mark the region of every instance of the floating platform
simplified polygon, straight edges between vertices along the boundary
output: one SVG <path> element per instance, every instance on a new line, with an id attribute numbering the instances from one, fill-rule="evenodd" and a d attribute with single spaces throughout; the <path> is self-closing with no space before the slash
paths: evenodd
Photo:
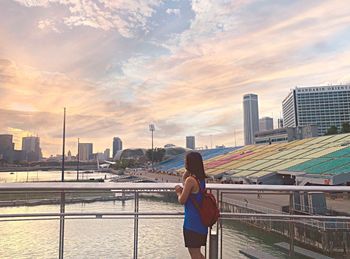
<path id="1" fill-rule="evenodd" d="M 257 250 L 252 248 L 249 248 L 245 249 L 240 249 L 239 252 L 240 253 L 244 255 L 249 258 L 254 259 L 278 259 L 278 257 L 273 256 L 267 253 L 260 251 Z"/>
<path id="2" fill-rule="evenodd" d="M 308 250 L 297 246 L 294 246 L 294 253 L 297 254 L 310 258 L 315 259 L 333 259 L 333 258 L 323 255 L 319 253 Z M 290 245 L 289 244 L 285 242 L 280 242 L 282 243 L 275 243 L 274 246 L 276 246 L 280 248 L 285 251 L 289 252 Z"/>

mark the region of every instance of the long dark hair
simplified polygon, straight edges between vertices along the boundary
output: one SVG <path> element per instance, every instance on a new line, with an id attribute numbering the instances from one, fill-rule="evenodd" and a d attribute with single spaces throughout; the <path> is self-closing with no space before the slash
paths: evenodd
<path id="1" fill-rule="evenodd" d="M 187 171 L 191 174 L 196 176 L 199 180 L 204 180 L 206 177 L 204 169 L 203 160 L 201 154 L 197 152 L 191 151 L 186 154 L 185 163 L 185 167 Z"/>

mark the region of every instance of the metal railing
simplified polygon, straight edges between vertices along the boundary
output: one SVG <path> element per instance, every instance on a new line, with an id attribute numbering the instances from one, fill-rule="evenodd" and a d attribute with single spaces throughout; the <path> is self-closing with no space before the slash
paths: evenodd
<path id="1" fill-rule="evenodd" d="M 337 221 L 339 220 L 329 222 L 327 221 L 321 220 L 309 219 L 304 218 L 304 220 L 303 221 L 299 221 L 298 223 L 310 226 L 316 228 L 324 230 L 333 229 L 342 229 L 350 231 L 350 224 L 347 224 L 342 221 Z M 236 200 L 234 199 L 229 199 L 231 200 L 227 201 L 233 205 L 251 210 L 256 212 L 257 213 L 261 213 L 269 215 L 270 214 L 285 215 L 289 215 L 289 213 L 279 210 L 274 209 L 259 205 L 253 204 L 249 204 L 243 201 Z M 318 216 L 323 216 L 320 214 L 312 214 L 315 216 L 320 215 Z"/>
<path id="2" fill-rule="evenodd" d="M 59 249 L 58 253 L 60 258 L 64 258 L 64 240 L 65 220 L 72 219 L 89 219 L 93 218 L 102 219 L 134 219 L 134 235 L 133 258 L 138 258 L 138 222 L 142 219 L 159 219 L 182 218 L 184 213 L 174 212 L 139 212 L 139 193 L 155 193 L 174 192 L 174 187 L 179 183 L 85 183 L 60 182 L 56 183 L 18 183 L 0 184 L 0 194 L 56 193 L 61 195 L 60 206 L 60 213 L 34 213 L 0 214 L 0 222 L 9 221 L 48 220 L 60 220 Z M 321 222 L 321 225 L 334 223 L 334 221 L 340 222 L 349 229 L 350 225 L 350 216 L 301 215 L 295 215 L 293 209 L 293 194 L 298 191 L 309 192 L 322 192 L 326 193 L 339 192 L 345 192 L 350 193 L 350 187 L 308 186 L 251 185 L 221 184 L 207 184 L 207 189 L 216 196 L 221 212 L 221 216 L 219 221 L 209 232 L 209 245 L 205 255 L 209 258 L 222 258 L 222 220 L 244 220 L 275 221 L 288 222 L 289 226 L 290 244 L 290 255 L 294 255 L 294 229 L 295 223 L 306 222 L 306 224 L 316 225 L 318 224 L 309 222 Z M 106 191 L 116 193 L 134 193 L 134 211 L 126 212 L 103 212 L 99 211 L 93 212 L 65 212 L 66 195 L 74 193 L 96 193 Z M 289 195 L 289 208 L 291 208 L 288 214 L 269 209 L 265 211 L 261 211 L 261 206 L 250 207 L 255 213 L 248 213 L 226 212 L 222 210 L 222 204 L 225 200 L 225 195 L 230 194 L 261 194 L 261 191 L 270 195 Z M 244 204 L 238 202 L 232 205 L 244 207 Z"/>

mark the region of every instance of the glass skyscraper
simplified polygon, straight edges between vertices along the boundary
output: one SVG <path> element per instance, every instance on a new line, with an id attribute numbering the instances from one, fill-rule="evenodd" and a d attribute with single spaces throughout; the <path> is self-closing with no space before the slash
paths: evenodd
<path id="1" fill-rule="evenodd" d="M 195 147 L 195 137 L 193 136 L 186 136 L 186 148 L 193 149 L 194 151 Z"/>
<path id="2" fill-rule="evenodd" d="M 331 126 L 336 126 L 340 130 L 342 126 L 342 123 L 350 121 L 350 85 L 334 85 L 332 86 L 302 87 L 297 87 L 291 91 L 287 97 L 282 101 L 284 127 L 291 127 L 311 125 L 318 125 L 318 135 L 324 135 Z"/>
<path id="3" fill-rule="evenodd" d="M 118 137 L 114 137 L 113 140 L 113 158 L 114 158 L 118 151 L 123 149 L 122 142 L 122 140 Z"/>
<path id="4" fill-rule="evenodd" d="M 93 144 L 91 143 L 79 143 L 78 147 L 79 149 L 79 160 L 82 161 L 90 161 L 88 160 L 92 159 L 93 149 Z"/>
<path id="5" fill-rule="evenodd" d="M 244 139 L 245 145 L 254 144 L 254 137 L 255 133 L 259 131 L 259 121 L 258 100 L 258 96 L 255 94 L 247 94 L 243 96 L 243 102 L 244 124 Z"/>

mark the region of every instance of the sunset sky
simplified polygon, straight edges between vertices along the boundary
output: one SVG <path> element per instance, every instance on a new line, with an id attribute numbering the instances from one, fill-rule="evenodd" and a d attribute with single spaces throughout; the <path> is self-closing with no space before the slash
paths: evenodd
<path id="1" fill-rule="evenodd" d="M 244 0 L 162 1 L 152 0 L 0 0 L 0 133 L 13 133 L 17 149 L 21 149 L 21 136 L 39 135 L 44 156 L 61 153 L 61 145 L 63 107 L 67 107 L 67 149 L 75 153 L 77 137 L 82 142 L 93 142 L 95 152 L 102 152 L 106 148 L 111 148 L 113 137 L 118 136 L 123 140 L 124 147 L 150 147 L 151 141 L 148 126 L 152 122 L 156 125 L 155 145 L 160 146 L 169 143 L 185 146 L 185 135 L 196 135 L 197 146 L 210 146 L 210 134 L 214 145 L 234 146 L 234 128 L 237 135 L 237 144 L 243 145 L 242 96 L 247 93 L 259 94 L 259 117 L 272 116 L 276 122 L 281 112 L 281 102 L 291 89 L 298 86 L 345 83 L 350 82 L 350 14 L 349 1 Z"/>

